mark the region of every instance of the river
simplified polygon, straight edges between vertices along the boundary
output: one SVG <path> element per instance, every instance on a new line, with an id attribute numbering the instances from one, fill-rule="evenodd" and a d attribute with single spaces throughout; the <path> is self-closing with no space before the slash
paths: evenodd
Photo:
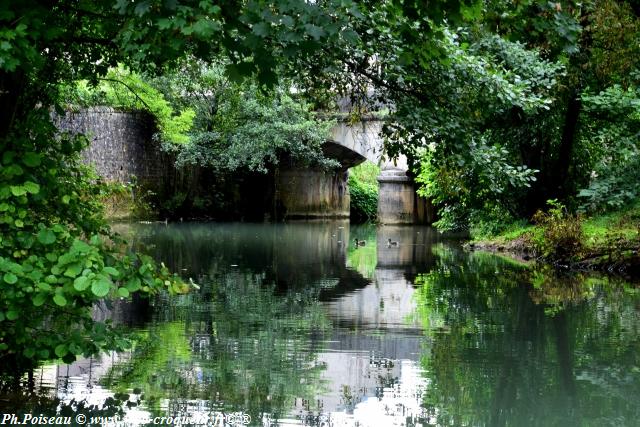
<path id="1" fill-rule="evenodd" d="M 640 293 L 637 287 L 620 279 L 592 274 L 561 275 L 549 270 L 532 268 L 491 254 L 464 252 L 455 236 L 444 236 L 427 227 L 355 226 L 345 221 L 278 224 L 229 224 L 201 223 L 117 225 L 118 229 L 134 244 L 201 287 L 188 295 L 158 297 L 150 301 L 113 301 L 97 309 L 95 314 L 136 332 L 136 345 L 131 351 L 79 360 L 71 365 L 46 364 L 35 373 L 35 389 L 72 414 L 86 407 L 100 408 L 106 403 L 134 401 L 115 414 L 132 426 L 159 417 L 205 417 L 224 416 L 255 425 L 365 426 L 437 425 L 472 426 L 637 426 L 640 419 Z M 356 248 L 355 238 L 367 243 Z"/>

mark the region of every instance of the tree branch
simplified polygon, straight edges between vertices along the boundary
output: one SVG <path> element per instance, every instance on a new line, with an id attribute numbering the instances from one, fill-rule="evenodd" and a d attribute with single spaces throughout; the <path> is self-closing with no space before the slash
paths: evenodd
<path id="1" fill-rule="evenodd" d="M 112 82 L 118 83 L 122 85 L 130 91 L 151 113 L 152 110 L 150 106 L 145 102 L 131 86 L 121 80 L 109 78 L 100 78 L 97 80 Z"/>
<path id="2" fill-rule="evenodd" d="M 80 43 L 95 44 L 103 46 L 107 46 L 116 47 L 116 46 L 112 39 L 107 38 L 103 38 L 89 37 L 84 36 L 82 37 L 71 37 L 68 41 L 72 43 Z"/>
<path id="3" fill-rule="evenodd" d="M 378 86 L 386 88 L 390 90 L 400 92 L 420 100 L 420 94 L 408 88 L 399 86 L 399 85 L 390 83 L 356 65 L 352 63 L 345 63 L 351 72 L 361 75 L 368 79 L 373 83 Z"/>

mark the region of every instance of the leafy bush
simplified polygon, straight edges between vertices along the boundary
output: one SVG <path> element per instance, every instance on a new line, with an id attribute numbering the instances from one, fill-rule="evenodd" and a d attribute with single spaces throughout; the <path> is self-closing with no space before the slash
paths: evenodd
<path id="1" fill-rule="evenodd" d="M 377 217 L 378 197 L 378 186 L 377 177 L 380 172 L 379 166 L 367 161 L 351 169 L 348 181 L 351 201 L 350 208 L 350 217 L 352 222 L 359 222 L 376 221 Z"/>
<path id="2" fill-rule="evenodd" d="M 478 141 L 473 140 L 469 143 L 467 153 L 448 156 L 441 152 L 442 148 L 434 144 L 422 153 L 421 164 L 416 181 L 422 185 L 418 191 L 420 195 L 431 199 L 438 209 L 438 220 L 434 224 L 439 230 L 453 230 L 481 228 L 490 234 L 498 232 L 503 224 L 512 222 L 518 209 L 517 196 L 524 189 L 530 187 L 532 182 L 536 181 L 536 171 L 523 165 L 513 165 L 517 162 L 506 148 L 489 144 L 487 138 L 483 137 Z"/>
<path id="3" fill-rule="evenodd" d="M 190 143 L 176 147 L 178 165 L 193 164 L 210 167 L 216 170 L 230 172 L 243 169 L 255 172 L 266 173 L 269 167 L 279 164 L 285 157 L 300 165 L 312 165 L 324 167 L 334 167 L 338 163 L 324 157 L 321 147 L 328 135 L 332 123 L 316 120 L 306 104 L 296 101 L 285 93 L 275 94 L 269 97 L 261 95 L 257 87 L 247 88 L 245 93 L 239 96 L 238 102 L 226 102 L 217 106 L 218 111 L 211 124 L 212 130 L 195 129 Z"/>
<path id="4" fill-rule="evenodd" d="M 59 133 L 52 123 L 48 109 L 35 109 L 28 112 L 9 134 L 0 138 L 0 145 L 4 147 L 0 160 L 0 366 L 16 369 L 33 367 L 40 360 L 59 358 L 70 363 L 80 355 L 88 356 L 105 349 L 122 350 L 130 345 L 110 324 L 92 319 L 92 306 L 104 298 L 119 297 L 126 298 L 135 293 L 144 295 L 162 290 L 180 291 L 185 289 L 185 283 L 149 257 L 132 252 L 122 240 L 110 230 L 104 217 L 100 199 L 111 193 L 81 161 L 80 152 L 88 142 L 84 136 Z M 21 133 L 24 128 L 31 130 L 27 136 Z"/>
<path id="5" fill-rule="evenodd" d="M 580 217 L 569 213 L 564 205 L 555 200 L 550 200 L 548 203 L 549 208 L 547 212 L 539 211 L 535 214 L 533 219 L 541 228 L 541 233 L 534 233 L 534 244 L 539 252 L 546 258 L 559 262 L 564 262 L 573 260 L 582 251 L 584 244 L 584 234 Z"/>
<path id="6" fill-rule="evenodd" d="M 522 219 L 518 219 L 512 214 L 501 206 L 487 204 L 483 210 L 475 210 L 471 212 L 469 220 L 469 230 L 473 239 L 484 239 L 491 238 L 509 231 L 520 229 L 526 226 L 527 222 Z"/>
<path id="7" fill-rule="evenodd" d="M 640 91 L 636 89 L 624 89 L 616 85 L 596 95 L 583 95 L 582 100 L 590 119 L 585 125 L 585 131 L 581 137 L 590 148 L 593 167 L 588 186 L 577 194 L 582 199 L 581 211 L 600 211 L 618 209 L 640 197 L 640 148 L 637 143 L 640 132 Z"/>
<path id="8" fill-rule="evenodd" d="M 186 61 L 179 72 L 156 78 L 151 82 L 178 110 L 194 112 L 193 125 L 189 132 L 189 141 L 185 144 L 165 144 L 165 148 L 176 150 L 178 165 L 199 165 L 223 172 L 234 172 L 241 169 L 264 173 L 284 160 L 289 160 L 300 166 L 311 165 L 327 168 L 338 166 L 336 162 L 324 157 L 321 147 L 329 135 L 333 122 L 319 119 L 311 110 L 309 105 L 291 93 L 286 84 L 268 93 L 261 89 L 255 81 L 249 80 L 239 83 L 230 81 L 222 63 L 204 64 L 197 61 Z"/>

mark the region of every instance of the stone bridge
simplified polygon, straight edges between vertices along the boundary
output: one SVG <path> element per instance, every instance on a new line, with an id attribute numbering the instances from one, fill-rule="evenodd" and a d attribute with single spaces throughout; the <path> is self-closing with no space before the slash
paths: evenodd
<path id="1" fill-rule="evenodd" d="M 251 191 L 263 193 L 266 186 L 275 190 L 269 196 L 273 202 L 268 204 L 278 207 L 277 211 L 268 215 L 272 218 L 336 218 L 349 216 L 350 198 L 347 184 L 349 168 L 368 160 L 381 166 L 378 214 L 380 222 L 390 224 L 417 224 L 434 222 L 433 210 L 427 200 L 417 197 L 413 181 L 407 174 L 407 160 L 401 157 L 394 162 L 384 158 L 383 143 L 379 135 L 383 123 L 380 119 L 370 118 L 354 124 L 339 121 L 332 131 L 332 137 L 323 146 L 325 155 L 340 162 L 342 168 L 332 171 L 326 171 L 309 168 L 281 167 L 275 176 L 258 179 L 269 183 Z M 98 173 L 108 181 L 130 182 L 134 176 L 136 181 L 151 187 L 162 185 L 175 188 L 175 172 L 172 158 L 160 150 L 157 143 L 152 140 L 154 126 L 149 116 L 139 112 L 119 112 L 107 107 L 97 107 L 71 113 L 57 119 L 60 129 L 88 134 L 92 142 L 83 155 L 86 162 L 94 165 Z"/>
<path id="2" fill-rule="evenodd" d="M 309 169 L 294 169 L 281 172 L 279 183 L 281 191 L 279 196 L 288 217 L 336 217 L 349 215 L 349 196 L 347 189 L 348 169 L 368 160 L 380 166 L 381 172 L 378 178 L 379 186 L 378 219 L 381 223 L 392 224 L 431 224 L 434 220 L 434 209 L 426 199 L 418 197 L 413 179 L 408 175 L 407 159 L 403 156 L 392 161 L 385 156 L 383 142 L 379 135 L 384 121 L 377 118 L 368 118 L 362 121 L 352 124 L 340 120 L 333 128 L 331 139 L 324 144 L 323 149 L 326 156 L 338 160 L 343 168 L 336 172 L 327 172 Z"/>

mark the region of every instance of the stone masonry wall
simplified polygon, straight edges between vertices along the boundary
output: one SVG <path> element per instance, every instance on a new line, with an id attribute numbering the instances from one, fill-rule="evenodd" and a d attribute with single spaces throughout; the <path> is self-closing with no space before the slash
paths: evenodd
<path id="1" fill-rule="evenodd" d="M 84 133 L 89 139 L 91 143 L 83 153 L 83 157 L 86 162 L 93 165 L 99 175 L 108 181 L 126 183 L 134 180 L 147 186 L 157 187 L 164 181 L 167 175 L 169 162 L 168 156 L 160 150 L 159 144 L 152 139 L 155 128 L 153 120 L 149 114 L 142 112 L 120 112 L 108 107 L 95 107 L 74 112 L 68 112 L 65 116 L 57 118 L 58 126 L 61 130 L 76 133 Z"/>

